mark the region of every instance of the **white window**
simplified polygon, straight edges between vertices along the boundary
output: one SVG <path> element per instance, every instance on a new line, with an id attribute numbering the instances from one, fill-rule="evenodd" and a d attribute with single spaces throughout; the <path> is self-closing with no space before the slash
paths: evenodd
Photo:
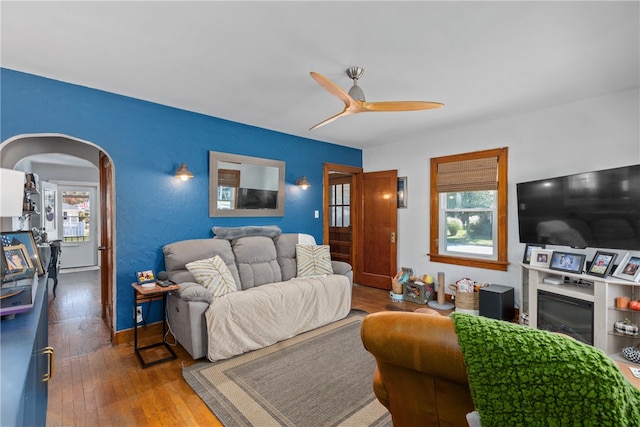
<path id="1" fill-rule="evenodd" d="M 493 189 L 483 191 L 455 192 L 440 193 L 440 206 L 444 207 L 440 211 L 439 253 L 457 256 L 467 256 L 497 260 L 496 238 L 497 232 L 495 219 L 497 215 L 496 202 L 497 192 Z"/>

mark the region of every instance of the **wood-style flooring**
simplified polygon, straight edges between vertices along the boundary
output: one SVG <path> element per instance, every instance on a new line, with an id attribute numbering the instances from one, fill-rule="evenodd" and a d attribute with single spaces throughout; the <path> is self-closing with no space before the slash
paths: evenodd
<path id="1" fill-rule="evenodd" d="M 182 366 L 196 363 L 179 344 L 174 347 L 177 359 L 142 369 L 134 353 L 133 342 L 112 346 L 109 340 L 109 331 L 100 316 L 100 296 L 99 271 L 60 273 L 56 299 L 49 290 L 49 345 L 55 349 L 54 375 L 49 384 L 47 426 L 218 426 L 222 425 L 182 378 Z M 354 285 L 352 307 L 370 313 L 387 310 L 413 311 L 424 306 L 408 302 L 392 302 L 389 297 L 389 291 Z M 160 339 L 159 334 L 151 338 L 156 341 Z"/>

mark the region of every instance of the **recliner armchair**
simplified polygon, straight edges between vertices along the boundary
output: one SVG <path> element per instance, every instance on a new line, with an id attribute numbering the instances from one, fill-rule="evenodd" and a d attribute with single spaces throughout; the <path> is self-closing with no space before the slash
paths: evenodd
<path id="1" fill-rule="evenodd" d="M 466 368 L 458 342 L 452 319 L 446 316 L 433 315 L 411 312 L 379 312 L 368 315 L 364 320 L 361 329 L 361 337 L 365 348 L 375 357 L 377 365 L 373 380 L 373 389 L 378 399 L 391 413 L 394 426 L 467 426 L 466 414 L 475 410 L 469 387 Z"/>

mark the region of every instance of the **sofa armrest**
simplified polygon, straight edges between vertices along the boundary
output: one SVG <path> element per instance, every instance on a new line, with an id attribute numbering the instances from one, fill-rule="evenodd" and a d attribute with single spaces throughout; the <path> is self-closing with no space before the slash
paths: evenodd
<path id="1" fill-rule="evenodd" d="M 331 263 L 334 274 L 338 274 L 347 275 L 348 272 L 352 271 L 352 266 L 348 263 L 342 261 L 338 261 L 332 260 Z"/>
<path id="2" fill-rule="evenodd" d="M 180 283 L 180 287 L 177 292 L 178 296 L 185 301 L 194 301 L 205 302 L 210 304 L 213 300 L 213 296 L 209 290 L 200 285 L 196 283 L 190 282 L 184 282 Z"/>
<path id="3" fill-rule="evenodd" d="M 374 371 L 373 380 L 373 387 L 374 393 L 379 401 L 388 409 L 390 405 L 389 398 L 386 388 L 381 378 L 380 373 L 377 366 Z"/>

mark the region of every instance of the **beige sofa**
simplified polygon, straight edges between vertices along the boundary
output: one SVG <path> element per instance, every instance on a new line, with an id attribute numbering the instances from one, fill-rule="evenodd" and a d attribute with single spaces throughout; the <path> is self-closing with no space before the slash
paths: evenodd
<path id="1" fill-rule="evenodd" d="M 278 227 L 254 227 L 214 228 L 215 238 L 187 240 L 168 244 L 163 249 L 166 269 L 170 279 L 181 285 L 180 290 L 169 294 L 167 301 L 167 317 L 170 328 L 177 340 L 194 359 L 205 357 L 212 361 L 224 359 L 249 351 L 264 347 L 346 317 L 351 308 L 352 269 L 348 263 L 332 261 L 333 274 L 297 278 L 296 246 L 299 242 L 314 243 L 312 236 L 289 233 L 283 235 Z M 185 265 L 189 262 L 210 258 L 216 255 L 220 256 L 233 276 L 238 291 L 215 297 L 196 281 Z"/>

